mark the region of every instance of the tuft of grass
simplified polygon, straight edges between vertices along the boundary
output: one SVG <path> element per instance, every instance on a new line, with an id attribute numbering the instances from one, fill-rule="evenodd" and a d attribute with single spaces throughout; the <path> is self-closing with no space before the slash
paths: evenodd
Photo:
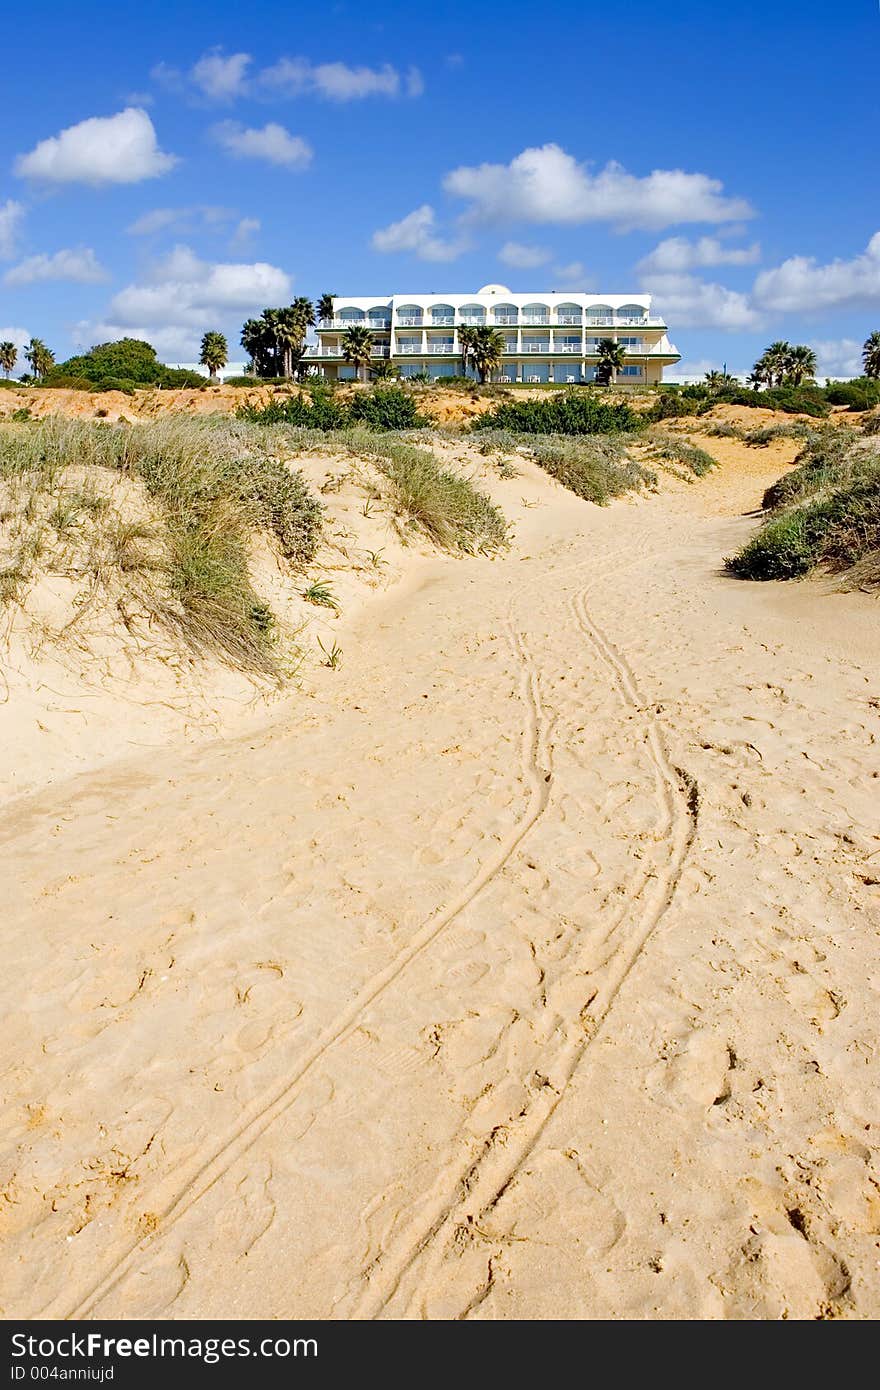
<path id="1" fill-rule="evenodd" d="M 338 611 L 339 605 L 328 582 L 324 580 L 315 580 L 302 591 L 302 597 L 307 601 L 318 606 L 326 606 Z"/>
<path id="2" fill-rule="evenodd" d="M 702 477 L 717 465 L 717 461 L 705 450 L 677 436 L 663 433 L 653 433 L 650 437 L 651 456 L 663 465 L 679 466 L 696 477 Z"/>
<path id="3" fill-rule="evenodd" d="M 335 640 L 330 649 L 326 648 L 318 636 L 317 641 L 325 659 L 322 664 L 333 670 L 338 669 L 343 653 L 342 649 Z"/>

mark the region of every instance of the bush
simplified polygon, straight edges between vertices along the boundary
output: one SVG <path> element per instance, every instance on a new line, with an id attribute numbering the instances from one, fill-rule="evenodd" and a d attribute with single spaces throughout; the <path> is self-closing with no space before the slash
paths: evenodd
<path id="1" fill-rule="evenodd" d="M 666 419 L 690 416 L 698 414 L 703 397 L 690 396 L 683 393 L 660 393 L 643 418 L 651 422 L 661 421 Z"/>
<path id="2" fill-rule="evenodd" d="M 825 389 L 825 398 L 832 405 L 846 406 L 852 411 L 862 411 L 871 409 L 880 402 L 880 381 L 864 377 L 848 382 L 830 382 Z"/>
<path id="3" fill-rule="evenodd" d="M 375 387 L 371 392 L 357 394 L 350 402 L 349 409 L 352 421 L 364 424 L 371 428 L 400 430 L 420 428 L 429 424 L 428 419 L 419 413 L 413 396 L 399 386 Z"/>
<path id="4" fill-rule="evenodd" d="M 549 434 L 572 435 L 624 433 L 635 431 L 644 420 L 625 403 L 601 400 L 590 390 L 565 391 L 544 400 L 505 401 L 473 422 L 472 429 L 500 429 L 529 434 Z"/>
<path id="5" fill-rule="evenodd" d="M 359 392 L 348 401 L 343 401 L 324 382 L 307 386 L 302 393 L 271 401 L 265 406 L 245 405 L 236 412 L 239 419 L 261 424 L 286 424 L 307 429 L 328 431 L 345 429 L 362 423 L 371 429 L 392 429 L 397 430 L 419 428 L 430 422 L 418 412 L 414 398 L 400 386 L 377 387 L 367 392 Z"/>

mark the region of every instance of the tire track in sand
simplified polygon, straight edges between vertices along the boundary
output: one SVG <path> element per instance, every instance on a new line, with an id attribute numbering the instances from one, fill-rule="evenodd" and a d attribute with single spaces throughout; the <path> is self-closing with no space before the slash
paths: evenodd
<path id="1" fill-rule="evenodd" d="M 57 1298 L 35 1316 L 75 1320 L 89 1317 L 97 1304 L 121 1282 L 145 1252 L 160 1241 L 199 1202 L 256 1141 L 294 1103 L 307 1076 L 327 1053 L 346 1040 L 358 1025 L 362 1015 L 490 884 L 546 809 L 549 800 L 551 776 L 548 746 L 550 727 L 541 705 L 536 672 L 528 657 L 522 641 L 507 622 L 506 633 L 520 672 L 519 691 L 524 710 L 520 757 L 522 777 L 529 791 L 525 811 L 492 855 L 451 902 L 434 912 L 421 926 L 404 949 L 387 966 L 365 983 L 349 1004 L 315 1040 L 292 1075 L 278 1087 L 246 1108 L 241 1124 L 220 1140 L 208 1156 L 196 1156 L 176 1184 L 176 1192 L 157 1211 L 159 1222 L 154 1232 L 132 1240 L 74 1307 L 62 1312 Z"/>
<path id="2" fill-rule="evenodd" d="M 405 1317 L 426 1317 L 425 1302 L 450 1251 L 480 1233 L 492 1211 L 539 1140 L 626 979 L 673 900 L 697 828 L 698 792 L 694 779 L 673 764 L 653 711 L 645 704 L 630 665 L 589 614 L 583 592 L 570 599 L 570 608 L 577 628 L 609 672 L 622 705 L 643 718 L 646 743 L 661 812 L 661 837 L 668 850 L 666 865 L 660 874 L 645 870 L 630 887 L 623 908 L 604 939 L 615 943 L 598 972 L 602 976 L 577 1019 L 564 1027 L 561 1044 L 540 1063 L 545 1082 L 513 1122 L 493 1128 L 475 1156 L 447 1166 L 418 1216 L 408 1223 L 387 1250 L 379 1253 L 364 1275 L 368 1282 L 350 1316 L 357 1318 L 378 1318 L 399 1292 L 405 1277 L 423 1261 L 425 1266 L 407 1293 Z M 468 1293 L 459 1317 L 464 1318 L 486 1298 L 494 1278 L 490 1259 L 485 1287 Z M 635 909 L 638 915 L 631 931 L 620 931 Z"/>

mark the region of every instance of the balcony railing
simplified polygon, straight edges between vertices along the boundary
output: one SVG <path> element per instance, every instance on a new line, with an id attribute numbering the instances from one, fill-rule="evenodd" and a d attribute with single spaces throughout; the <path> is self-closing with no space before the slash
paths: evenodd
<path id="1" fill-rule="evenodd" d="M 406 316 L 398 316 L 397 322 L 399 326 L 412 327 L 420 327 L 425 326 L 425 322 L 422 317 Z"/>
<path id="2" fill-rule="evenodd" d="M 455 322 L 454 316 L 444 316 L 440 317 L 436 316 L 431 318 L 430 322 L 425 326 L 434 327 L 453 327 Z"/>
<path id="3" fill-rule="evenodd" d="M 549 315 L 539 315 L 533 316 L 529 315 L 522 318 L 521 323 L 524 328 L 528 328 L 536 326 L 546 326 L 550 324 L 551 320 Z"/>
<path id="4" fill-rule="evenodd" d="M 498 326 L 516 326 L 519 322 L 518 316 L 514 314 L 502 314 L 496 313 L 494 317 L 494 324 Z"/>
<path id="5" fill-rule="evenodd" d="M 390 316 L 382 319 L 374 318 L 366 318 L 361 320 L 353 319 L 323 319 L 319 321 L 319 328 L 327 330 L 343 330 L 354 327 L 365 327 L 377 331 L 387 331 L 391 326 L 391 320 Z"/>
<path id="6" fill-rule="evenodd" d="M 343 358 L 343 348 L 339 345 L 331 345 L 315 344 L 307 346 L 304 350 L 304 356 L 311 357 L 326 357 Z M 390 356 L 390 346 L 386 344 L 372 344 L 370 352 L 371 357 L 382 357 L 386 358 Z"/>

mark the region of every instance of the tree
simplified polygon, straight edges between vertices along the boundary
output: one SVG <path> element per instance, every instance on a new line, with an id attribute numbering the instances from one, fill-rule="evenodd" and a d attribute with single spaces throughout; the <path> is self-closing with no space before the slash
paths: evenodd
<path id="1" fill-rule="evenodd" d="M 269 316 L 272 311 L 264 311 L 260 318 L 247 320 L 243 326 L 240 341 L 253 365 L 258 377 L 272 377 L 280 374 L 275 326 Z"/>
<path id="2" fill-rule="evenodd" d="M 328 325 L 332 322 L 334 315 L 334 301 L 336 296 L 328 293 L 324 293 L 318 299 L 315 308 L 315 314 L 318 321 L 323 324 Z"/>
<path id="3" fill-rule="evenodd" d="M 795 345 L 789 349 L 787 368 L 785 376 L 786 381 L 795 386 L 801 385 L 805 381 L 810 381 L 814 380 L 817 368 L 817 355 L 808 345 Z"/>
<path id="4" fill-rule="evenodd" d="M 355 366 L 361 379 L 365 379 L 366 371 L 370 363 L 372 348 L 372 337 L 369 329 L 360 325 L 353 325 L 342 334 L 341 344 L 343 357 L 345 361 Z"/>
<path id="5" fill-rule="evenodd" d="M 716 394 L 733 387 L 737 384 L 735 378 L 729 373 L 725 371 L 711 370 L 705 374 L 705 382 L 711 393 Z"/>
<path id="6" fill-rule="evenodd" d="M 15 367 L 17 360 L 17 349 L 15 344 L 10 341 L 0 342 L 0 366 L 8 379 Z"/>
<path id="7" fill-rule="evenodd" d="M 32 338 L 25 349 L 25 356 L 31 366 L 34 375 L 42 379 L 55 364 L 54 354 L 41 339 Z"/>
<path id="8" fill-rule="evenodd" d="M 399 368 L 387 359 L 380 360 L 372 367 L 371 374 L 372 379 L 381 381 L 394 380 L 398 379 L 400 375 Z"/>
<path id="9" fill-rule="evenodd" d="M 470 350 L 470 356 L 477 371 L 480 384 L 484 384 L 488 376 L 502 364 L 506 344 L 503 335 L 497 330 L 487 326 L 478 326 L 473 331 L 475 336 Z"/>
<path id="10" fill-rule="evenodd" d="M 601 385 L 607 385 L 616 379 L 616 373 L 623 366 L 625 357 L 625 347 L 615 339 L 608 337 L 598 339 L 596 349 L 599 359 L 596 370 L 596 382 Z"/>
<path id="11" fill-rule="evenodd" d="M 863 370 L 866 377 L 876 379 L 880 378 L 880 331 L 873 331 L 864 342 L 863 349 Z"/>
<path id="12" fill-rule="evenodd" d="M 202 337 L 200 356 L 200 363 L 209 369 L 211 380 L 216 380 L 218 371 L 224 367 L 228 360 L 228 348 L 227 341 L 224 335 L 217 331 L 207 331 Z"/>
<path id="13" fill-rule="evenodd" d="M 314 323 L 314 309 L 312 303 L 308 298 L 301 296 L 295 299 L 292 304 L 282 309 L 265 311 L 273 316 L 277 349 L 281 355 L 283 373 L 287 378 L 293 375 L 295 362 L 302 358 L 308 327 Z"/>
<path id="14" fill-rule="evenodd" d="M 784 340 L 778 340 L 768 346 L 754 365 L 752 374 L 757 383 L 772 387 L 781 385 L 789 374 L 791 366 L 792 345 Z"/>
<path id="15" fill-rule="evenodd" d="M 466 376 L 468 366 L 473 357 L 474 348 L 477 341 L 477 327 L 465 325 L 459 329 L 459 344 L 462 362 L 462 374 Z"/>

